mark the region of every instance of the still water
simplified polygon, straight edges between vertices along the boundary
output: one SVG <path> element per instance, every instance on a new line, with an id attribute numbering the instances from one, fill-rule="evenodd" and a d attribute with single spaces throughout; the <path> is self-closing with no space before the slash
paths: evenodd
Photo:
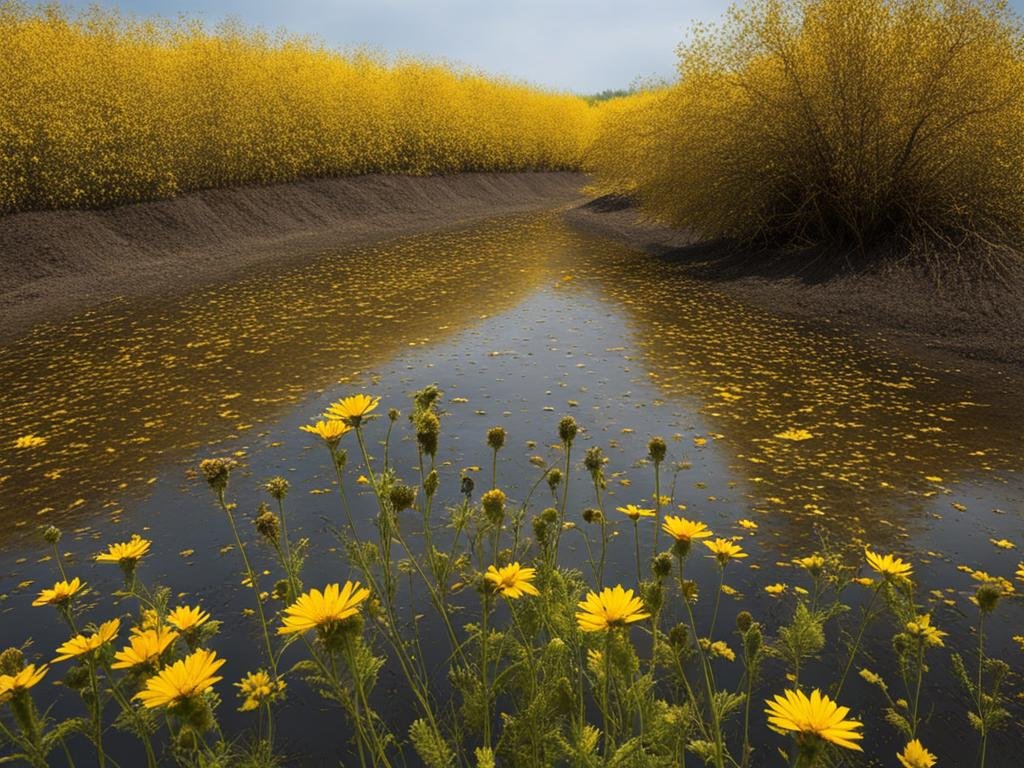
<path id="1" fill-rule="evenodd" d="M 958 564 L 1010 577 L 1022 555 L 1024 412 L 1016 396 L 984 401 L 955 372 L 931 369 L 895 356 L 877 339 L 851 337 L 756 311 L 683 276 L 672 264 L 569 229 L 557 211 L 317 255 L 296 268 L 264 268 L 247 279 L 160 303 L 115 302 L 58 327 L 45 327 L 0 352 L 0 648 L 31 640 L 27 655 L 45 662 L 65 636 L 52 608 L 30 608 L 32 597 L 57 576 L 39 529 L 52 522 L 64 529 L 69 571 L 104 595 L 119 585 L 118 569 L 93 564 L 92 556 L 107 544 L 140 532 L 155 543 L 141 573 L 209 610 L 225 624 L 215 647 L 227 659 L 219 715 L 228 733 L 251 726 L 253 716 L 238 712 L 230 683 L 260 664 L 259 646 L 229 529 L 194 469 L 201 458 L 232 455 L 245 466 L 231 481 L 240 516 L 249 517 L 263 498 L 256 486 L 278 473 L 291 481 L 289 527 L 313 543 L 305 580 L 310 585 L 346 579 L 350 572 L 329 529 L 342 521 L 331 467 L 323 445 L 299 430 L 336 398 L 360 391 L 382 396 L 382 406 L 409 412 L 409 393 L 435 382 L 444 392 L 440 499 L 458 501 L 460 474 L 469 473 L 485 488 L 490 457 L 483 438 L 489 426 L 503 425 L 510 435 L 499 466 L 500 483 L 513 499 L 521 499 L 539 475 L 529 458 L 557 459 L 557 420 L 571 413 L 583 428 L 575 455 L 596 444 L 610 456 L 608 509 L 649 499 L 653 489 L 645 445 L 652 434 L 668 440 L 672 504 L 724 535 L 743 534 L 750 558 L 729 570 L 725 617 L 747 608 L 772 629 L 790 614 L 792 602 L 763 592 L 765 584 L 801 582 L 789 560 L 816 550 L 823 536 L 856 554 L 864 544 L 910 556 L 934 621 L 952 634 L 946 645 L 972 646 L 973 583 Z M 284 748 L 301 765 L 334 765 L 350 756 L 343 715 L 294 681 L 280 723 Z M 925 744 L 957 766 L 972 761 L 977 737 L 965 726 L 963 696 L 941 668 L 933 677 Z M 892 755 L 903 744 L 881 720 L 879 694 L 856 677 L 847 685 L 844 701 L 865 718 L 869 752 Z M 1021 671 L 1022 651 L 1009 639 L 1024 626 L 1020 603 L 1004 605 L 989 630 L 988 649 Z M 387 667 L 376 691 L 378 706 L 402 733 L 411 717 L 399 674 Z M 613 581 L 634 582 L 631 523 L 623 517 L 611 553 Z M 995 766 L 1024 746 L 1019 710 L 989 746 Z M 416 447 L 406 428 L 392 451 L 407 481 L 418 479 Z M 589 478 L 579 464 L 571 481 L 570 520 L 591 503 Z M 869 632 L 869 654 L 885 656 L 888 629 Z M 374 499 L 362 492 L 355 503 L 369 535 Z M 65 690 L 52 714 L 78 714 L 81 703 Z M 137 746 L 112 734 L 109 741 L 128 766 Z M 826 655 L 817 666 L 828 680 L 840 659 Z M 87 617 L 103 621 L 112 609 L 106 597 Z M 35 448 L 12 447 L 26 434 L 46 438 Z M 711 561 L 696 567 L 698 580 L 714 579 Z M 271 558 L 253 542 L 259 566 L 271 569 Z M 53 697 L 56 668 L 39 689 Z M 580 538 L 568 562 L 583 563 Z M 761 744 L 784 743 L 760 728 Z M 367 433 L 382 438 L 385 421 L 377 421 Z M 754 520 L 756 531 L 741 530 L 738 519 Z"/>

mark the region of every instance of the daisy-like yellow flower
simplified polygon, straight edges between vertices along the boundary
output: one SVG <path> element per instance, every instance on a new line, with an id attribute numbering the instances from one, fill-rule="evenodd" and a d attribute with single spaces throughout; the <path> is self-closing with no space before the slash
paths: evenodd
<path id="1" fill-rule="evenodd" d="M 771 700 L 765 700 L 769 707 L 765 710 L 771 727 L 780 732 L 792 731 L 799 734 L 815 736 L 847 749 L 862 751 L 857 743 L 864 735 L 856 731 L 863 726 L 859 721 L 845 719 L 850 709 L 838 705 L 816 688 L 809 697 L 801 691 L 787 690 L 781 695 L 777 695 Z"/>
<path id="2" fill-rule="evenodd" d="M 539 591 L 533 586 L 531 582 L 535 575 L 535 568 L 523 567 L 517 562 L 498 569 L 493 565 L 489 566 L 485 575 L 486 581 L 493 585 L 493 589 L 508 598 L 519 598 L 525 594 L 538 595 Z"/>
<path id="3" fill-rule="evenodd" d="M 300 426 L 300 430 L 313 434 L 319 437 L 330 446 L 336 445 L 347 432 L 351 431 L 351 427 L 346 423 L 338 419 L 321 420 L 312 425 L 304 425 Z"/>
<path id="4" fill-rule="evenodd" d="M 870 567 L 883 578 L 900 581 L 909 577 L 912 572 L 912 564 L 892 555 L 881 555 L 865 548 L 865 557 Z"/>
<path id="5" fill-rule="evenodd" d="M 55 605 L 62 605 L 66 603 L 85 587 L 85 583 L 80 581 L 77 576 L 70 581 L 60 581 L 55 583 L 53 589 L 45 589 L 41 590 L 37 598 L 33 601 L 32 606 Z"/>
<path id="6" fill-rule="evenodd" d="M 588 632 L 599 631 L 649 618 L 650 614 L 644 610 L 644 605 L 640 598 L 634 595 L 633 590 L 625 590 L 620 584 L 613 588 L 605 588 L 599 593 L 589 592 L 584 601 L 577 604 L 582 611 L 575 613 L 580 630 Z"/>
<path id="7" fill-rule="evenodd" d="M 819 555 L 813 555 L 796 559 L 793 562 L 800 567 L 803 568 L 813 575 L 817 575 L 824 568 L 825 562 L 824 558 Z"/>
<path id="8" fill-rule="evenodd" d="M 157 661 L 175 639 L 179 636 L 178 632 L 166 627 L 151 629 L 132 634 L 129 640 L 130 644 L 115 654 L 115 661 L 111 666 L 115 669 L 126 669 L 138 666 L 143 666 Z"/>
<path id="9" fill-rule="evenodd" d="M 631 520 L 636 521 L 642 517 L 655 517 L 656 515 L 655 510 L 642 508 L 632 504 L 630 504 L 623 507 L 617 507 L 616 509 L 630 518 Z"/>
<path id="10" fill-rule="evenodd" d="M 109 545 L 107 552 L 98 554 L 95 558 L 96 562 L 113 563 L 124 565 L 133 565 L 149 551 L 151 545 L 150 541 L 134 534 L 129 541 Z"/>
<path id="11" fill-rule="evenodd" d="M 79 634 L 62 644 L 57 650 L 58 656 L 52 661 L 59 662 L 90 654 L 115 638 L 119 630 L 120 624 L 120 619 L 113 619 L 100 625 L 97 630 L 88 636 Z"/>
<path id="12" fill-rule="evenodd" d="M 303 594 L 290 606 L 286 609 L 283 624 L 277 631 L 280 635 L 300 633 L 319 628 L 324 628 L 349 618 L 357 614 L 359 605 L 369 597 L 369 589 L 361 587 L 359 582 L 347 581 L 343 588 L 336 583 L 327 585 L 322 593 L 319 589 L 313 589 Z"/>
<path id="13" fill-rule="evenodd" d="M 240 682 L 234 684 L 239 690 L 239 695 L 243 702 L 238 711 L 251 711 L 260 707 L 263 703 L 272 701 L 280 696 L 286 688 L 285 680 L 273 680 L 269 674 L 263 670 L 247 674 Z"/>
<path id="14" fill-rule="evenodd" d="M 925 749 L 919 740 L 915 739 L 907 744 L 902 752 L 896 756 L 903 768 L 931 768 L 936 765 L 937 761 L 936 756 Z"/>
<path id="15" fill-rule="evenodd" d="M 351 427 L 357 427 L 368 414 L 375 410 L 380 401 L 380 397 L 372 397 L 361 393 L 338 400 L 330 405 L 324 415 L 329 420 L 339 420 Z"/>
<path id="16" fill-rule="evenodd" d="M 692 521 L 680 516 L 667 515 L 664 520 L 661 528 L 678 542 L 687 542 L 712 537 L 712 532 L 703 522 Z"/>
<path id="17" fill-rule="evenodd" d="M 702 543 L 709 549 L 714 557 L 723 565 L 733 558 L 745 558 L 749 556 L 742 551 L 742 547 L 727 539 L 719 538 L 712 541 L 706 541 Z"/>
<path id="18" fill-rule="evenodd" d="M 32 688 L 44 677 L 48 670 L 48 665 L 44 664 L 38 667 L 34 664 L 29 664 L 14 675 L 0 674 L 0 702 L 4 701 L 8 696 L 14 695 Z"/>
<path id="19" fill-rule="evenodd" d="M 192 697 L 201 695 L 211 689 L 214 684 L 223 678 L 215 674 L 224 663 L 225 659 L 218 659 L 214 651 L 199 649 L 186 657 L 165 668 L 146 682 L 145 688 L 132 697 L 141 701 L 148 708 L 172 706 Z"/>
<path id="20" fill-rule="evenodd" d="M 940 647 L 944 645 L 943 639 L 948 633 L 940 630 L 931 623 L 930 614 L 925 614 L 914 617 L 916 618 L 906 624 L 906 629 L 908 633 L 925 643 L 926 645 Z"/>
<path id="21" fill-rule="evenodd" d="M 197 607 L 178 606 L 167 614 L 166 621 L 181 632 L 189 632 L 194 630 L 209 620 L 210 614 Z"/>

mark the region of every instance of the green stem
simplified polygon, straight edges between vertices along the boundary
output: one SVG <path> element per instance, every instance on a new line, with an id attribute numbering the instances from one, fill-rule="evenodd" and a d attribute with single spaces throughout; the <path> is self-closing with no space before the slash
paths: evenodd
<path id="1" fill-rule="evenodd" d="M 611 678 L 611 666 L 610 662 L 611 652 L 611 637 L 612 629 L 608 628 L 606 632 L 604 654 L 604 700 L 602 710 L 605 736 L 604 765 L 608 765 L 614 745 L 614 740 L 611 730 L 612 724 L 610 716 L 611 704 L 610 700 L 611 688 L 610 682 Z"/>
<path id="2" fill-rule="evenodd" d="M 93 696 L 93 714 L 94 720 L 95 742 L 98 766 L 102 768 L 106 765 L 106 756 L 103 748 L 102 741 L 103 728 L 102 721 L 102 706 L 94 660 L 90 658 L 87 663 L 90 679 L 90 684 Z"/>
<path id="3" fill-rule="evenodd" d="M 124 695 L 119 684 L 114 677 L 111 666 L 105 663 L 104 667 L 113 695 L 126 714 L 134 720 L 139 731 L 138 735 L 145 749 L 148 768 L 155 768 L 156 760 L 149 734 L 145 729 L 145 723 L 135 708 Z"/>
<path id="4" fill-rule="evenodd" d="M 485 592 L 482 601 L 481 636 L 481 681 L 484 704 L 483 732 L 485 748 L 490 749 L 491 743 L 490 698 L 491 693 L 487 683 L 488 660 L 487 656 L 488 646 L 488 617 L 490 610 L 490 602 L 489 593 Z"/>
<path id="5" fill-rule="evenodd" d="M 660 462 L 654 461 L 655 483 L 655 519 L 652 557 L 657 557 L 660 531 L 661 509 L 660 478 Z"/>
<path id="6" fill-rule="evenodd" d="M 713 640 L 714 632 L 716 626 L 720 603 L 721 596 L 724 585 L 724 575 L 725 563 L 720 563 L 720 583 L 716 595 L 714 608 L 708 636 L 708 640 Z"/>
<path id="7" fill-rule="evenodd" d="M 850 650 L 849 656 L 845 665 L 843 673 L 839 680 L 834 693 L 834 698 L 838 698 L 841 692 L 850 669 L 859 649 L 859 646 L 871 617 L 871 611 L 873 607 L 884 581 L 879 581 L 873 592 L 868 606 L 861 620 L 857 636 L 853 645 Z"/>
<path id="8" fill-rule="evenodd" d="M 979 615 L 978 638 L 978 660 L 977 691 L 978 709 L 982 740 L 980 753 L 979 768 L 985 768 L 986 763 L 988 730 L 984 702 L 983 680 L 984 654 L 984 626 L 985 614 L 982 610 Z"/>
<path id="9" fill-rule="evenodd" d="M 706 654 L 701 646 L 696 627 L 695 619 L 690 602 L 683 593 L 683 601 L 686 608 L 697 652 L 700 659 L 705 681 L 709 712 L 711 716 L 715 748 L 715 762 L 716 768 L 724 768 L 724 744 L 714 694 L 714 685 L 709 661 Z M 678 556 L 680 588 L 683 591 L 684 579 L 683 558 Z"/>
<path id="10" fill-rule="evenodd" d="M 642 579 L 641 577 L 640 554 L 638 526 L 638 519 L 634 519 L 633 523 L 634 525 L 634 532 L 635 554 L 637 584 L 639 585 Z"/>
<path id="11" fill-rule="evenodd" d="M 918 717 L 920 694 L 922 685 L 924 666 L 924 640 L 919 638 L 918 641 L 917 666 L 917 676 L 912 710 L 911 723 L 911 739 L 916 738 L 916 731 L 918 724 Z"/>
<path id="12" fill-rule="evenodd" d="M 239 534 L 233 515 L 224 498 L 223 490 L 219 490 L 217 495 L 219 504 L 226 515 L 243 562 L 247 577 L 256 599 L 256 606 L 264 640 L 266 653 L 273 672 L 274 679 L 278 679 L 277 664 L 270 638 L 267 621 L 264 613 L 258 585 L 255 573 L 252 568 L 242 541 Z"/>

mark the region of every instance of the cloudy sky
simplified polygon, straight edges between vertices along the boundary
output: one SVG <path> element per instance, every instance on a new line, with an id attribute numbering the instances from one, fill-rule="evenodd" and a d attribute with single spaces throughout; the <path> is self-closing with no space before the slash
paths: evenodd
<path id="1" fill-rule="evenodd" d="M 369 45 L 389 52 L 441 57 L 537 84 L 583 93 L 626 87 L 637 78 L 671 77 L 674 70 L 674 50 L 693 20 L 711 21 L 720 17 L 730 0 L 218 0 L 100 0 L 99 4 L 139 15 L 196 16 L 212 24 L 230 15 L 248 24 L 312 35 L 335 47 Z M 1024 8 L 1024 0 L 1010 0 L 1018 11 Z M 92 0 L 71 3 L 83 7 Z"/>

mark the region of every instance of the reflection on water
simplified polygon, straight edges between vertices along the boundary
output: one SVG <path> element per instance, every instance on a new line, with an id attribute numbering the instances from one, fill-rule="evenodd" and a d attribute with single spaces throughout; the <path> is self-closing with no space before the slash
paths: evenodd
<path id="1" fill-rule="evenodd" d="M 349 380 L 400 350 L 434 343 L 469 323 L 509 308 L 535 288 L 548 268 L 547 257 L 560 250 L 543 221 L 514 220 L 483 229 L 431 235 L 341 254 L 325 254 L 310 265 L 196 293 L 183 301 L 147 308 L 125 306 L 93 313 L 65 327 L 42 330 L 0 353 L 0 487 L 5 492 L 4 519 L 24 526 L 26 512 L 51 519 L 69 511 L 121 510 L 122 498 L 155 481 L 158 468 L 169 457 L 250 431 L 255 423 L 281 411 L 311 391 Z M 18 436 L 44 436 L 46 447 L 11 450 Z"/>
<path id="2" fill-rule="evenodd" d="M 407 409 L 409 392 L 436 381 L 445 392 L 441 497 L 457 499 L 460 471 L 488 462 L 482 437 L 488 427 L 502 423 L 510 434 L 500 473 L 512 498 L 521 498 L 536 477 L 530 456 L 552 457 L 556 418 L 571 411 L 586 430 L 580 439 L 609 453 L 610 508 L 650 496 L 650 469 L 641 462 L 649 435 L 665 435 L 674 467 L 673 501 L 723 533 L 751 536 L 749 565 L 730 574 L 737 605 L 777 620 L 785 603 L 763 593 L 764 584 L 798 577 L 780 566 L 825 534 L 855 549 L 863 543 L 912 551 L 939 622 L 961 646 L 966 642 L 969 579 L 955 569 L 960 562 L 1009 576 L 1020 554 L 989 543 L 1006 537 L 1020 547 L 1024 415 L 1016 401 L 980 401 L 955 378 L 889 356 L 870 340 L 856 340 L 754 311 L 683 277 L 674 266 L 568 230 L 554 212 L 319 256 L 300 267 L 263 271 L 253 278 L 156 306 L 113 305 L 60 328 L 46 329 L 0 352 L 0 524 L 23 533 L 0 539 L 0 646 L 24 641 L 28 616 L 39 654 L 56 645 L 61 632 L 28 607 L 31 595 L 54 574 L 35 533 L 39 525 L 56 521 L 72 533 L 67 543 L 75 569 L 99 590 L 110 589 L 118 577 L 88 562 L 102 542 L 145 529 L 158 546 L 146 575 L 198 598 L 227 623 L 219 647 L 229 660 L 225 679 L 234 681 L 260 661 L 246 622 L 235 621 L 247 605 L 223 521 L 211 511 L 207 490 L 190 476 L 197 460 L 213 452 L 237 456 L 247 468 L 236 489 L 240 511 L 256 508 L 256 483 L 277 473 L 292 480 L 295 529 L 314 540 L 309 583 L 345 577 L 324 523 L 338 519 L 331 471 L 320 448 L 297 429 L 333 399 L 359 389 L 383 395 L 385 405 Z M 287 710 L 296 725 L 336 728 L 338 716 L 295 686 Z M 964 719 L 948 680 L 935 719 L 950 726 L 946 744 L 955 750 Z M 335 764 L 345 746 L 292 744 L 309 764 Z M 611 557 L 622 579 L 632 574 L 631 529 L 624 525 Z M 385 674 L 379 695 L 395 718 L 407 716 L 396 676 Z M 993 632 L 992 650 L 1013 656 L 1009 638 L 1022 616 L 1007 609 L 1005 633 Z M 407 439 L 394 446 L 399 468 L 415 479 L 415 446 Z M 591 502 L 580 466 L 569 508 L 579 511 Z M 864 708 L 878 703 L 854 680 L 848 694 Z M 1022 746 L 1019 729 L 1003 733 L 1001 749 Z M 249 721 L 223 707 L 229 728 Z M 15 448 L 17 439 L 43 437 L 46 444 Z M 739 529 L 739 518 L 756 520 L 756 532 Z M 372 502 L 360 499 L 368 532 Z M 882 739 L 892 736 L 881 723 L 871 729 Z"/>

